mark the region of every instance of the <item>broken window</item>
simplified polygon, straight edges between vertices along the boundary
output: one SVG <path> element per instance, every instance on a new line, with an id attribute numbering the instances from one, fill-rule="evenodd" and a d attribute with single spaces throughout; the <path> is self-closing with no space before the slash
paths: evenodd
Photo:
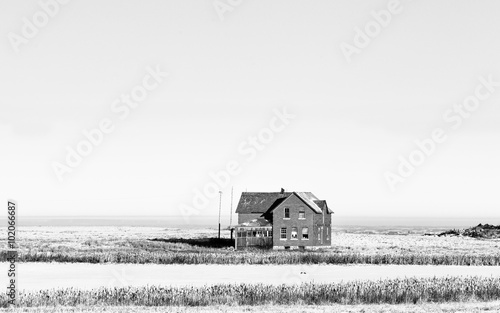
<path id="1" fill-rule="evenodd" d="M 302 229 L 302 239 L 304 240 L 308 240 L 309 238 L 308 233 L 308 229 L 309 228 L 305 227 L 303 228 Z"/>
<path id="2" fill-rule="evenodd" d="M 297 227 L 292 227 L 291 234 L 291 239 L 298 239 L 298 232 Z"/>
<path id="3" fill-rule="evenodd" d="M 300 208 L 299 211 L 299 219 L 305 219 L 305 210 L 302 208 Z"/>

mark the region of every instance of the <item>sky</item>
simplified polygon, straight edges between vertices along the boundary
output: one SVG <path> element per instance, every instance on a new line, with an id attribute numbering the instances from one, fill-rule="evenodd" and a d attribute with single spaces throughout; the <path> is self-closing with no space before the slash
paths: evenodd
<path id="1" fill-rule="evenodd" d="M 450 217 L 498 217 L 500 202 L 498 195 L 500 147 L 500 72 L 499 1 L 443 1 L 388 1 L 208 0 L 24 1 L 7 0 L 0 2 L 0 192 L 2 200 L 16 199 L 20 216 L 182 216 L 187 224 L 201 216 L 218 216 L 220 190 L 224 215 L 231 210 L 231 191 L 233 187 L 233 211 L 242 191 L 310 191 L 326 201 L 338 216 L 427 218 Z M 94 134 L 93 143 L 83 133 Z"/>

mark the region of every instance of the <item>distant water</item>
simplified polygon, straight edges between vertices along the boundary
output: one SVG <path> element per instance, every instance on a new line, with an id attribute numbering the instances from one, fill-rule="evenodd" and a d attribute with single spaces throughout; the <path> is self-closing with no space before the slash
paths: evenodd
<path id="1" fill-rule="evenodd" d="M 131 226 L 154 227 L 197 228 L 218 228 L 218 216 L 196 216 L 186 219 L 180 216 L 94 216 L 75 216 L 71 217 L 55 216 L 44 216 L 28 217 L 18 216 L 18 225 L 23 226 Z M 500 225 L 500 217 L 455 218 L 415 217 L 371 217 L 337 216 L 333 215 L 332 224 L 333 228 L 362 229 L 411 229 L 415 230 L 424 229 L 437 229 L 466 228 L 480 224 L 478 223 Z M 229 225 L 229 217 L 226 216 L 221 219 L 221 227 L 224 228 Z M 4 218 L 0 218 L 0 226 L 5 226 L 8 221 Z M 235 215 L 232 220 L 233 224 L 237 224 L 237 218 Z"/>
<path id="2" fill-rule="evenodd" d="M 101 217 L 92 216 L 74 217 L 50 216 L 46 216 L 44 217 L 18 217 L 18 225 L 21 226 L 113 226 L 146 227 L 164 227 L 187 228 L 197 228 L 218 227 L 218 222 L 213 223 L 212 221 L 209 222 L 205 219 L 198 217 L 187 220 L 181 217 L 156 216 L 148 217 L 139 216 L 135 217 L 125 216 Z M 1 226 L 6 225 L 6 219 L 0 219 Z M 235 223 L 237 222 L 237 218 L 235 218 Z"/>

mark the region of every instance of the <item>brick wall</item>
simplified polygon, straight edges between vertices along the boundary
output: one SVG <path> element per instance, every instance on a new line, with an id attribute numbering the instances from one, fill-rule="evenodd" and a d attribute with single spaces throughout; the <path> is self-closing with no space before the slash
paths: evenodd
<path id="1" fill-rule="evenodd" d="M 317 243 L 317 245 L 322 246 L 330 246 L 331 244 L 331 214 L 324 212 L 324 214 L 315 214 L 314 218 L 315 230 L 315 239 Z M 321 235 L 318 240 L 318 234 L 321 233 Z"/>
<path id="2" fill-rule="evenodd" d="M 315 237 L 314 223 L 315 213 L 304 203 L 297 196 L 293 195 L 292 196 L 279 205 L 273 212 L 273 245 L 278 247 L 281 246 L 314 246 L 317 242 L 317 234 Z M 302 239 L 302 228 L 307 227 L 309 231 L 309 239 L 307 240 Z M 287 239 L 285 240 L 280 239 L 281 229 L 282 227 L 286 227 L 287 231 Z M 297 234 L 298 239 L 291 239 L 291 235 L 292 227 L 297 227 Z M 284 219 L 285 208 L 289 208 L 290 212 L 290 219 Z M 305 219 L 299 219 L 299 210 L 302 208 L 305 212 Z"/>

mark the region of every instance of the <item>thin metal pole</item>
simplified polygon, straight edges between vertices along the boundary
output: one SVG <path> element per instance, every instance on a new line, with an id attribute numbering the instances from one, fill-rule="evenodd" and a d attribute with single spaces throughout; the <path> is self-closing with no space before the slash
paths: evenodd
<path id="1" fill-rule="evenodd" d="M 219 211 L 218 228 L 218 238 L 220 239 L 221 223 L 221 207 L 222 195 L 222 191 L 219 191 L 220 195 L 219 207 Z"/>
<path id="2" fill-rule="evenodd" d="M 233 191 L 234 187 L 232 187 L 231 192 L 231 198 L 230 213 L 230 229 L 232 225 L 232 217 L 233 201 Z"/>

